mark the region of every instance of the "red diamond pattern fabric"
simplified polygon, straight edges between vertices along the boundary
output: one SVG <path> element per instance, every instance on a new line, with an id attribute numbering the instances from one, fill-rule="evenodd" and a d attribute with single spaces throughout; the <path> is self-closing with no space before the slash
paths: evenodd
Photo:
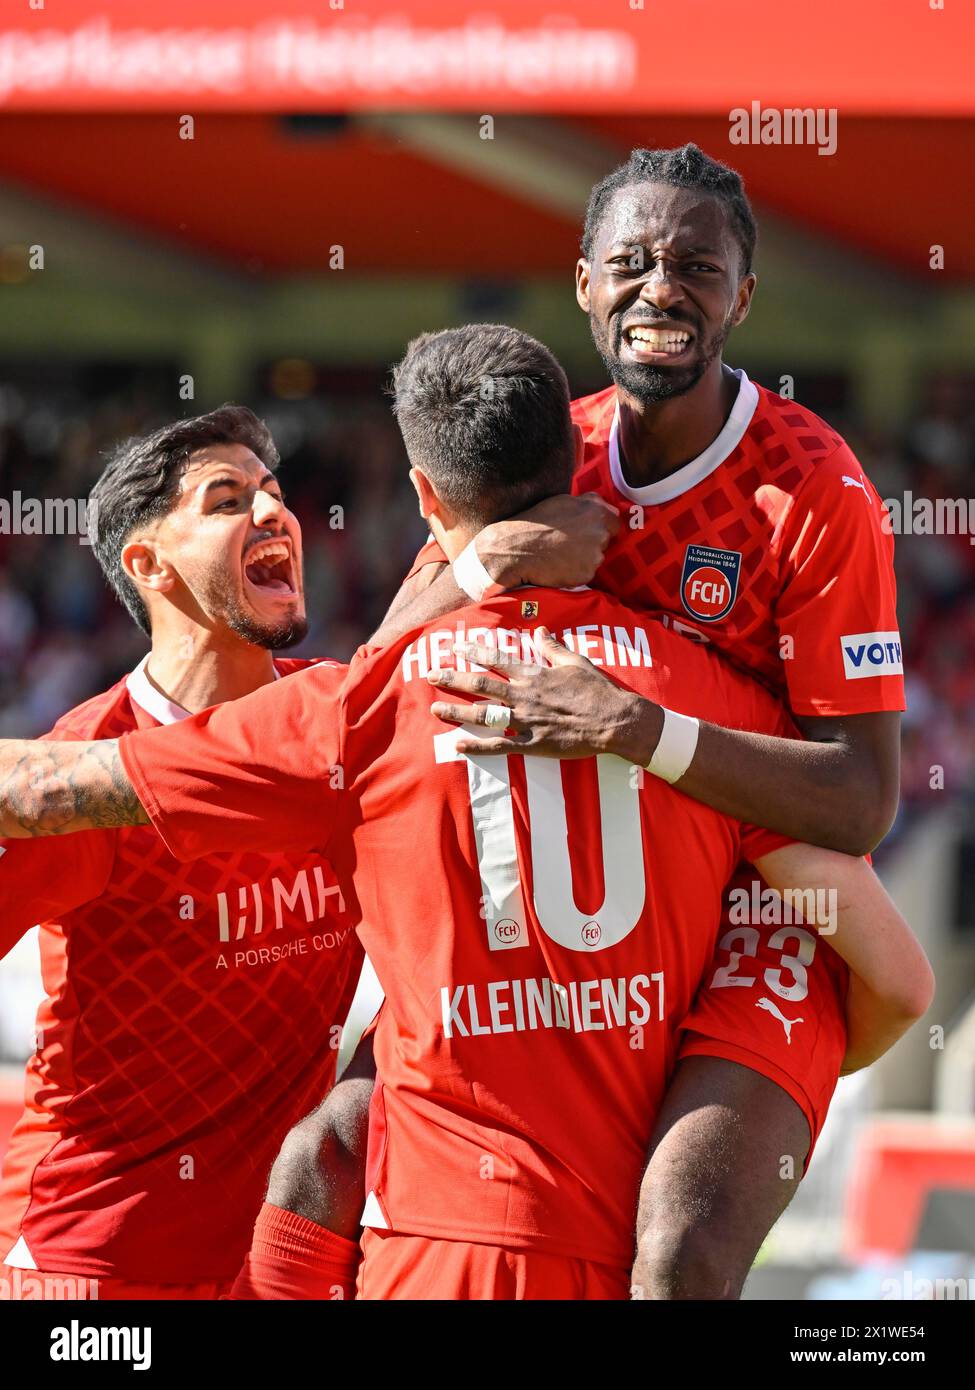
<path id="1" fill-rule="evenodd" d="M 843 439 L 814 413 L 759 386 L 755 413 L 741 440 L 711 472 L 666 501 L 638 504 L 618 490 L 610 465 L 610 442 L 617 397 L 613 387 L 573 403 L 573 417 L 584 433 L 585 453 L 574 480 L 574 492 L 597 492 L 619 508 L 624 523 L 593 583 L 632 605 L 665 616 L 681 630 L 715 644 L 735 663 L 756 675 L 799 714 L 835 715 L 904 708 L 902 680 L 898 645 L 896 659 L 881 663 L 881 674 L 848 678 L 841 639 L 852 634 L 897 634 L 892 537 L 883 525 L 884 506 Z M 728 614 L 712 622 L 692 613 L 682 599 L 682 583 L 689 546 L 740 555 L 736 596 Z"/>
<path id="2" fill-rule="evenodd" d="M 0 1260 L 22 1235 L 39 1269 L 158 1283 L 192 1283 L 233 1279 L 246 1252 L 271 1163 L 288 1128 L 319 1101 L 333 1082 L 338 1039 L 363 959 L 330 867 L 320 855 L 230 854 L 180 865 L 150 827 L 7 843 L 0 888 L 5 934 L 29 926 L 31 906 L 67 907 L 40 929 L 46 998 L 38 1012 L 38 1048 L 27 1066 L 25 1109 L 12 1137 L 0 1187 Z M 124 681 L 59 720 L 50 738 L 110 738 L 157 723 L 131 699 Z M 277 665 L 284 676 L 310 663 L 286 659 Z"/>

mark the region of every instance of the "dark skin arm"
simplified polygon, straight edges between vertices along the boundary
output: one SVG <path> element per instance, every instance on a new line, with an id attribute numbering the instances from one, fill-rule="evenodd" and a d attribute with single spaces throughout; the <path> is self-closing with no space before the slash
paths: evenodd
<path id="1" fill-rule="evenodd" d="M 298 1214 L 350 1240 L 358 1239 L 365 1196 L 364 1188 L 369 1106 L 375 1079 L 372 1034 L 361 1039 L 351 1062 L 322 1104 L 288 1133 L 271 1170 L 267 1195 L 267 1202 Z"/>
<path id="2" fill-rule="evenodd" d="M 896 814 L 899 778 L 899 716 L 895 713 L 874 713 L 838 719 L 806 718 L 798 720 L 807 741 L 732 730 L 702 721 L 695 756 L 676 786 L 688 795 L 728 815 L 814 845 L 861 857 L 873 850 L 887 832 Z M 523 752 L 565 759 L 611 753 L 645 769 L 656 748 L 663 722 L 662 707 L 619 686 L 586 659 L 569 651 L 540 628 L 540 647 L 550 666 L 530 666 L 483 648 L 470 651 L 470 660 L 492 669 L 484 674 L 445 670 L 431 675 L 431 683 L 452 696 L 473 697 L 511 707 L 514 736 L 460 741 L 458 750 L 484 755 Z M 433 712 L 446 722 L 483 724 L 485 707 L 452 701 L 434 703 Z"/>
<path id="3" fill-rule="evenodd" d="M 457 607 L 467 598 L 453 581 L 449 565 L 443 562 L 432 561 L 414 574 L 405 579 L 393 599 L 380 625 L 370 639 L 370 644 L 385 645 L 412 628 L 402 628 L 401 617 L 411 622 L 412 614 L 422 612 L 424 606 L 418 602 L 424 593 L 443 575 L 447 573 L 459 597 Z M 450 591 L 445 588 L 444 597 Z"/>
<path id="4" fill-rule="evenodd" d="M 150 823 L 122 764 L 116 740 L 69 742 L 29 740 L 1 740 L 0 745 L 0 838 L 23 838 Z"/>
<path id="5" fill-rule="evenodd" d="M 807 741 L 771 738 L 702 723 L 696 755 L 679 785 L 681 791 L 732 816 L 819 846 L 859 857 L 872 852 L 887 834 L 896 815 L 899 791 L 900 716 L 897 712 L 879 712 L 838 718 L 802 716 L 794 719 Z M 638 753 L 652 736 L 652 752 L 660 733 L 645 735 Z M 763 819 L 754 819 L 765 807 Z"/>
<path id="6" fill-rule="evenodd" d="M 525 584 L 565 588 L 588 583 L 599 568 L 607 546 L 620 525 L 619 513 L 596 494 L 573 495 L 556 495 L 507 520 L 491 523 L 478 533 L 476 542 L 479 559 L 494 581 L 509 589 Z M 406 581 L 396 596 L 370 643 L 382 646 L 450 612 L 469 605 L 472 599 L 457 585 L 450 566 L 430 564 Z"/>

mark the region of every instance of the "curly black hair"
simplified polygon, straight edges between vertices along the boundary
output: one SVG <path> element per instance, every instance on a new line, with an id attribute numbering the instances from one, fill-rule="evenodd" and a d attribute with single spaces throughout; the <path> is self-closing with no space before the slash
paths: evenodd
<path id="1" fill-rule="evenodd" d="M 633 149 L 626 163 L 618 167 L 593 187 L 589 198 L 581 241 L 582 256 L 591 261 L 599 225 L 611 199 L 618 190 L 635 183 L 660 183 L 676 187 L 699 189 L 720 199 L 726 204 L 741 251 L 743 274 L 751 272 L 757 236 L 757 226 L 740 175 L 733 169 L 711 158 L 692 142 L 673 149 Z"/>

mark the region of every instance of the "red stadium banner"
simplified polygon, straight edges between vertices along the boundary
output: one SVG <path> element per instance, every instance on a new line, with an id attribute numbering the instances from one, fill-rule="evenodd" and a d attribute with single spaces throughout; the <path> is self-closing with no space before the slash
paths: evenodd
<path id="1" fill-rule="evenodd" d="M 964 0 L 822 0 L 801 9 L 778 0 L 678 0 L 489 0 L 468 4 L 439 0 L 75 0 L 4 0 L 0 24 L 0 110 L 161 110 L 290 111 L 387 109 L 629 112 L 726 112 L 753 107 L 836 107 L 844 113 L 969 114 L 975 107 L 970 57 L 975 50 L 975 7 Z"/>

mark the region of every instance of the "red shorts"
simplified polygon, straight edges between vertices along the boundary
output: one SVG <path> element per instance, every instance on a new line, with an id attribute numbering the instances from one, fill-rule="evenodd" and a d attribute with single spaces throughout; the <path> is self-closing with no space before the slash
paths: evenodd
<path id="1" fill-rule="evenodd" d="M 736 925 L 726 912 L 715 956 L 683 1025 L 685 1030 L 678 1056 L 718 1056 L 758 1071 L 786 1090 L 805 1114 L 810 1130 L 810 1156 L 822 1127 L 840 1071 L 847 1043 L 845 1004 L 849 973 L 843 960 L 828 947 L 828 937 L 804 925 Z"/>
<path id="2" fill-rule="evenodd" d="M 17 1268 L 0 1264 L 0 1280 L 5 1298 L 15 1301 L 93 1300 L 101 1301 L 165 1300 L 196 1301 L 217 1300 L 231 1289 L 233 1280 L 226 1283 L 214 1282 L 184 1285 L 140 1283 L 114 1278 L 93 1277 Z"/>
<path id="3" fill-rule="evenodd" d="M 628 1300 L 630 1295 L 630 1269 L 555 1255 L 539 1250 L 525 1250 L 368 1229 L 362 1237 L 363 1261 L 359 1269 L 357 1298 L 368 1300 L 439 1300 L 458 1301 L 513 1300 Z"/>

